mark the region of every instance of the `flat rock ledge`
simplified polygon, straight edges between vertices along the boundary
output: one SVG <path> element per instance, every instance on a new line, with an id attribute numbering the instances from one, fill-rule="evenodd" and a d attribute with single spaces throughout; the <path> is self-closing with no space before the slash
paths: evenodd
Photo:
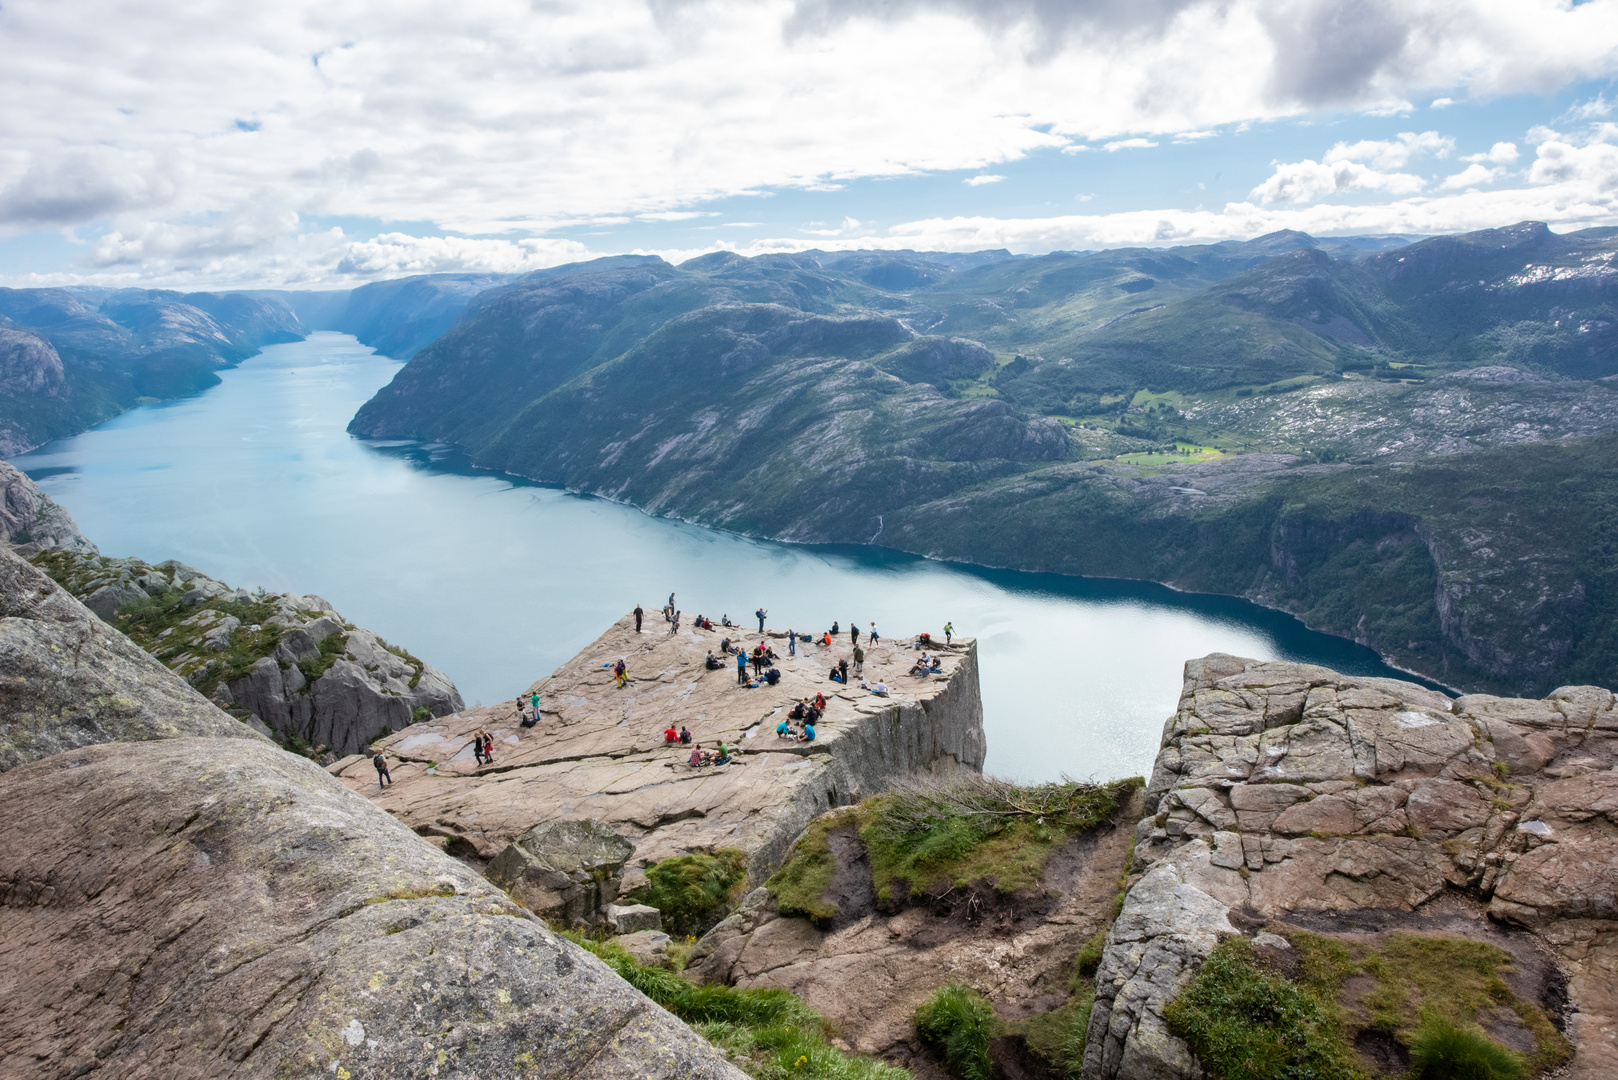
<path id="1" fill-rule="evenodd" d="M 489 861 L 535 824 L 562 819 L 592 819 L 605 823 L 636 845 L 622 885 L 629 892 L 644 881 L 644 866 L 678 854 L 735 849 L 747 854 L 750 883 L 757 884 L 783 860 L 794 840 L 817 814 L 880 790 L 895 776 L 980 769 L 985 750 L 975 642 L 968 639 L 942 650 L 942 673 L 920 678 L 906 674 L 919 654 L 908 641 L 885 640 L 866 651 L 865 678 L 885 681 L 892 693 L 886 699 L 828 680 L 830 666 L 851 653 L 847 637 L 829 647 L 799 643 L 797 657 L 788 656 L 784 632 L 686 628 L 674 635 L 660 619 L 638 635 L 628 616 L 522 696 L 540 695 L 540 723 L 525 729 L 515 702 L 421 722 L 377 744 L 402 762 L 393 768 L 394 785 L 380 791 L 370 761 L 357 756 L 330 767 L 352 789 L 366 794 L 419 834 L 445 837 L 448 850 Z M 733 656 L 719 670 L 707 671 L 703 662 L 725 637 L 749 649 L 763 639 L 779 654 L 780 684 L 750 689 L 738 684 Z M 813 744 L 782 742 L 773 731 L 797 699 L 825 693 L 830 704 Z M 687 747 L 665 747 L 663 732 L 671 724 L 688 726 L 697 742 L 711 750 L 721 738 L 737 751 L 732 766 L 690 768 Z M 477 766 L 470 736 L 481 727 L 495 737 L 494 764 Z M 628 685 L 617 689 L 610 666 L 622 657 L 628 666 Z"/>
<path id="2" fill-rule="evenodd" d="M 1136 876 L 1109 936 L 1099 972 L 1083 1072 L 1086 1080 L 1190 1080 L 1203 1074 L 1185 1045 L 1167 1030 L 1162 1013 L 1221 938 L 1297 912 L 1424 911 L 1440 900 L 1464 900 L 1499 924 L 1527 931 L 1555 956 L 1569 978 L 1568 1034 L 1578 1047 L 1566 1077 L 1618 1076 L 1618 712 L 1612 692 L 1596 687 L 1563 687 L 1539 701 L 1472 695 L 1454 699 L 1403 681 L 1345 676 L 1325 668 L 1216 655 L 1187 663 L 1179 710 L 1168 722 L 1146 797 L 1147 816 L 1137 827 Z"/>

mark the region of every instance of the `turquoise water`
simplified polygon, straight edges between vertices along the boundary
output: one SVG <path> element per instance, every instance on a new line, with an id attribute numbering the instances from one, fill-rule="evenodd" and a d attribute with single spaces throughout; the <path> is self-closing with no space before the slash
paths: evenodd
<path id="1" fill-rule="evenodd" d="M 449 448 L 354 439 L 344 429 L 353 412 L 400 367 L 344 335 L 320 333 L 301 343 L 274 346 L 222 375 L 223 384 L 196 396 L 142 408 L 13 460 L 74 515 L 105 554 L 182 560 L 232 585 L 320 594 L 348 618 L 413 651 L 454 679 L 469 703 L 511 697 L 569 657 L 637 603 L 654 612 L 673 589 L 683 612 L 746 622 L 763 605 L 772 627 L 814 631 L 874 621 L 885 637 L 940 630 L 945 621 L 979 640 L 990 771 L 1023 779 L 1125 776 L 1149 771 L 1164 720 L 1175 708 L 1184 660 L 1217 651 L 1318 662 L 1356 673 L 1394 675 L 1371 651 L 1239 600 L 1181 594 L 1149 584 L 1014 573 L 938 563 L 879 549 L 809 547 L 759 541 L 645 515 L 629 507 L 468 469 Z"/>

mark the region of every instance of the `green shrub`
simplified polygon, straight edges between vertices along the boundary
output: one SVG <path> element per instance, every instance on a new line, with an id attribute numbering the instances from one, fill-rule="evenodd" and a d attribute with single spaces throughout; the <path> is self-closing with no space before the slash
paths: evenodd
<path id="1" fill-rule="evenodd" d="M 1246 939 L 1228 937 L 1217 946 L 1195 977 L 1163 1013 L 1170 1031 L 1186 1041 L 1209 1076 L 1218 1080 L 1356 1080 L 1358 1074 L 1332 1011 L 1288 980 L 1264 974 L 1253 963 Z"/>
<path id="2" fill-rule="evenodd" d="M 631 985 L 685 1022 L 760 1080 L 912 1080 L 908 1072 L 871 1059 L 845 1055 L 827 1043 L 824 1019 L 789 991 L 774 988 L 744 989 L 714 984 L 699 986 L 668 970 L 642 966 L 614 941 L 593 941 L 574 931 L 563 935 L 598 956 Z"/>
<path id="3" fill-rule="evenodd" d="M 963 984 L 953 983 L 941 987 L 914 1014 L 915 1028 L 922 1041 L 941 1055 L 950 1073 L 960 1080 L 991 1080 L 990 1043 L 996 1032 L 997 1023 L 993 1008 L 987 1000 Z"/>
<path id="4" fill-rule="evenodd" d="M 746 879 L 746 857 L 739 851 L 727 849 L 713 854 L 689 854 L 666 859 L 647 868 L 646 885 L 630 894 L 635 901 L 657 908 L 662 916 L 664 931 L 678 937 L 701 935 L 722 919 L 733 906 Z"/>
<path id="5" fill-rule="evenodd" d="M 1410 1047 L 1413 1080 L 1520 1080 L 1525 1074 L 1523 1063 L 1517 1055 L 1489 1039 L 1480 1028 L 1458 1026 L 1438 1016 L 1426 1016 L 1411 1038 Z"/>

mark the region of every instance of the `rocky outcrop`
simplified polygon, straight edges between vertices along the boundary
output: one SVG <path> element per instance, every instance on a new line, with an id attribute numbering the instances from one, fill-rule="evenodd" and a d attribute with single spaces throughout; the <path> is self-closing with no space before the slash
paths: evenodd
<path id="1" fill-rule="evenodd" d="M 0 543 L 28 547 L 28 554 L 38 550 L 57 549 L 93 554 L 97 553 L 97 547 L 83 535 L 69 512 L 47 496 L 23 473 L 8 463 L 0 461 Z M 0 442 L 0 453 L 13 453 Z"/>
<path id="2" fill-rule="evenodd" d="M 191 735 L 251 740 L 260 738 L 248 726 L 224 713 L 167 670 L 161 663 L 104 623 L 38 569 L 0 547 L 0 771 L 77 748 L 110 741 L 131 742 Z"/>
<path id="3" fill-rule="evenodd" d="M 0 810 L 8 830 L 0 881 L 0 959 L 6 1006 L 0 1010 L 0 1075 L 55 1080 L 81 1077 L 389 1080 L 401 1076 L 743 1080 L 717 1050 L 462 864 L 444 855 L 307 761 L 257 738 L 16 556 L 0 550 L 0 747 Z"/>
<path id="4" fill-rule="evenodd" d="M 620 892 L 623 867 L 634 852 L 634 845 L 597 821 L 552 821 L 534 827 L 511 843 L 486 869 L 487 878 L 541 917 L 570 926 L 604 922 L 612 902 Z"/>
<path id="5" fill-rule="evenodd" d="M 1092 1080 L 1165 1080 L 1202 1075 L 1184 1044 L 1168 1031 L 1162 1010 L 1183 988 L 1221 937 L 1308 912 L 1424 911 L 1442 899 L 1465 901 L 1501 924 L 1526 928 L 1558 956 L 1568 971 L 1574 1011 L 1567 1022 L 1577 1048 L 1568 1076 L 1611 1076 L 1618 1057 L 1603 1034 L 1618 1016 L 1612 973 L 1618 968 L 1614 827 L 1618 825 L 1618 713 L 1612 693 L 1595 687 L 1565 687 L 1538 701 L 1471 695 L 1456 699 L 1398 680 L 1347 677 L 1319 667 L 1215 655 L 1188 663 L 1179 710 L 1167 724 L 1137 834 L 1136 876 L 1110 934 L 1098 975 L 1083 1075 Z"/>
<path id="6" fill-rule="evenodd" d="M 242 717 L 252 717 L 284 741 L 293 740 L 340 755 L 357 753 L 379 736 L 402 729 L 421 717 L 445 715 L 463 707 L 461 696 L 445 675 L 370 631 L 348 624 L 323 597 L 246 592 L 217 581 L 194 568 L 172 560 L 157 564 L 60 551 L 38 553 L 34 558 L 102 619 L 126 629 L 135 640 L 222 707 Z M 150 599 L 162 600 L 165 610 L 155 616 L 118 614 L 125 606 Z"/>
<path id="7" fill-rule="evenodd" d="M 942 672 L 922 679 L 905 674 L 918 654 L 907 641 L 886 640 L 867 651 L 866 676 L 894 688 L 886 699 L 827 680 L 829 666 L 849 654 L 847 639 L 832 648 L 801 643 L 796 657 L 788 656 L 784 634 L 686 628 L 672 635 L 660 620 L 639 635 L 627 617 L 550 676 L 536 683 L 517 704 L 470 710 L 409 728 L 378 743 L 401 760 L 392 786 L 378 792 L 375 774 L 363 759 L 341 764 L 338 775 L 422 834 L 446 837 L 453 850 L 490 860 L 536 824 L 563 819 L 596 819 L 633 842 L 636 852 L 623 880 L 626 892 L 643 883 L 643 866 L 679 854 L 734 849 L 746 854 L 749 880 L 757 885 L 783 860 L 794 838 L 822 811 L 880 790 L 895 776 L 980 768 L 985 748 L 974 642 L 967 640 L 942 653 Z M 739 686 L 732 656 L 717 670 L 706 670 L 705 659 L 728 636 L 745 645 L 766 641 L 779 655 L 779 685 Z M 820 692 L 831 699 L 814 743 L 783 742 L 773 731 L 795 701 Z M 721 739 L 734 748 L 733 765 L 690 768 L 688 747 L 664 745 L 668 725 L 687 726 L 698 743 L 711 751 Z M 478 766 L 470 739 L 481 728 L 494 736 L 494 763 Z M 539 697 L 539 721 L 533 728 L 520 726 L 532 694 Z M 620 690 L 609 667 L 626 657 L 629 679 Z"/>

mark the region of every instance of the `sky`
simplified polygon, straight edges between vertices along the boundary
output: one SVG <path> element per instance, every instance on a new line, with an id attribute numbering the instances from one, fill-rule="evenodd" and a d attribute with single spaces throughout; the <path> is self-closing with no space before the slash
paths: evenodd
<path id="1" fill-rule="evenodd" d="M 655 253 L 675 262 L 721 248 L 748 255 L 819 247 L 1040 252 L 1243 239 L 1286 227 L 1323 235 L 1447 233 L 1542 219 L 1559 232 L 1618 223 L 1618 0 L 548 0 L 233 0 L 0 0 L 0 285 L 341 288 L 408 274 L 455 271 L 517 272 L 621 252 Z"/>

